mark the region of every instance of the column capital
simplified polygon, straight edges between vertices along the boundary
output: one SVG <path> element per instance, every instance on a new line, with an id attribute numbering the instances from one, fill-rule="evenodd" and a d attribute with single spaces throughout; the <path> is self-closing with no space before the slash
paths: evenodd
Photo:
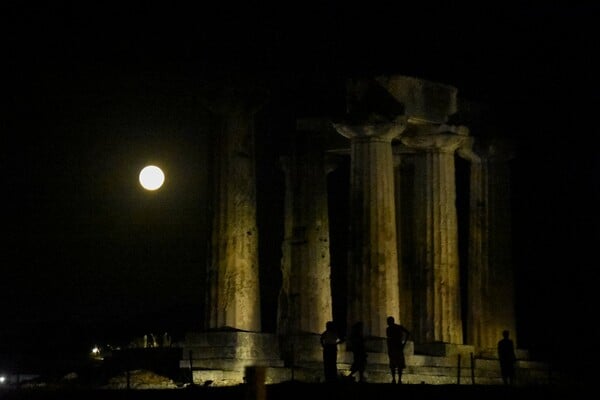
<path id="1" fill-rule="evenodd" d="M 469 137 L 457 150 L 457 154 L 462 158 L 471 162 L 480 162 L 481 160 L 478 154 L 473 150 L 474 144 L 474 137 Z"/>
<path id="2" fill-rule="evenodd" d="M 394 139 L 400 136 L 407 129 L 407 120 L 405 116 L 399 116 L 390 121 L 371 121 L 357 124 L 342 122 L 333 122 L 333 127 L 343 136 L 349 139 L 377 139 L 391 142 Z"/>
<path id="3" fill-rule="evenodd" d="M 433 124 L 418 120 L 412 119 L 408 119 L 411 124 L 406 134 L 399 138 L 403 144 L 413 149 L 429 151 L 452 152 L 470 143 L 469 130 L 466 126 L 460 125 Z"/>
<path id="4" fill-rule="evenodd" d="M 470 133 L 470 129 L 464 125 L 452 125 L 444 123 L 432 123 L 423 119 L 415 117 L 407 117 L 408 129 L 412 135 L 424 135 L 446 133 L 452 133 L 461 136 L 468 136 Z"/>

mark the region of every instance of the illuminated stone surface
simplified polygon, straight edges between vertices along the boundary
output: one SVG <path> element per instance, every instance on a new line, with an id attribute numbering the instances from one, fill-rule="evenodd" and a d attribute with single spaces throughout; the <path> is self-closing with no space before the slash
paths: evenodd
<path id="1" fill-rule="evenodd" d="M 215 136 L 214 161 L 216 172 L 214 176 L 214 193 L 211 247 L 207 276 L 208 285 L 206 300 L 206 328 L 212 329 L 229 328 L 257 332 L 261 330 L 261 321 L 258 252 L 258 230 L 256 224 L 256 183 L 255 170 L 254 115 L 264 100 L 264 93 L 258 89 L 250 87 L 225 86 L 209 96 L 208 107 L 220 117 L 220 130 Z"/>
<path id="2" fill-rule="evenodd" d="M 509 142 L 496 138 L 482 137 L 474 140 L 474 145 L 469 157 L 470 165 L 470 202 L 468 280 L 467 342 L 473 344 L 481 351 L 495 351 L 498 340 L 498 333 L 508 328 L 513 340 L 517 342 L 515 307 L 515 294 L 511 247 L 510 178 L 509 161 L 514 157 L 514 152 Z"/>
<path id="3" fill-rule="evenodd" d="M 282 159 L 282 163 L 286 184 L 284 219 L 284 242 L 282 246 L 282 286 L 279 298 L 278 333 L 282 335 L 296 335 L 302 333 L 322 333 L 327 321 L 332 320 L 332 308 L 329 227 L 325 155 L 324 150 L 315 139 L 319 132 L 299 131 L 294 138 L 294 150 L 290 156 Z"/>
<path id="4" fill-rule="evenodd" d="M 366 121 L 361 125 L 354 125 L 339 123 L 335 125 L 336 129 L 351 141 L 351 196 L 350 203 L 351 211 L 350 232 L 351 242 L 347 280 L 348 284 L 347 320 L 349 326 L 356 321 L 363 321 L 365 328 L 365 335 L 384 337 L 386 327 L 382 322 L 390 315 L 397 315 L 399 310 L 398 289 L 398 268 L 395 217 L 394 186 L 394 173 L 391 141 L 402 133 L 405 127 L 404 120 L 393 120 L 388 122 L 376 122 Z"/>
<path id="5" fill-rule="evenodd" d="M 224 119 L 216 145 L 215 201 L 206 327 L 214 331 L 191 334 L 186 340 L 182 369 L 191 366 L 195 384 L 212 380 L 216 386 L 243 383 L 245 367 L 255 365 L 264 366 L 267 384 L 293 379 L 310 382 L 322 381 L 322 356 L 318 338 L 327 321 L 332 319 L 332 300 L 328 210 L 327 206 L 326 153 L 350 157 L 350 239 L 347 272 L 346 324 L 363 320 L 369 354 L 367 373 L 369 382 L 388 382 L 390 378 L 385 343 L 385 319 L 390 314 L 412 329 L 412 338 L 405 352 L 407 363 L 402 382 L 438 384 L 459 383 L 501 384 L 494 348 L 502 329 L 509 329 L 515 338 L 514 290 L 510 265 L 509 182 L 506 162 L 498 143 L 471 136 L 467 127 L 449 121 L 458 110 L 455 87 L 397 75 L 347 81 L 347 112 L 343 118 L 299 119 L 293 145 L 282 161 L 286 184 L 281 268 L 282 284 L 279 297 L 276 335 L 260 333 L 255 187 L 254 172 L 253 113 L 259 108 L 260 96 L 251 91 L 218 91 L 209 106 Z M 455 159 L 458 155 L 470 161 L 469 260 L 459 260 Z M 520 376 L 523 381 L 540 383 L 548 381 L 547 365 L 529 361 L 527 352 L 518 348 Z M 338 370 L 348 373 L 352 356 L 343 343 L 339 348 Z M 468 293 L 465 344 L 461 311 L 461 290 Z M 468 288 L 461 288 L 460 269 L 468 267 Z M 350 151 L 341 148 L 339 138 L 350 139 Z"/>
<path id="6" fill-rule="evenodd" d="M 401 138 L 403 144 L 415 150 L 415 197 L 413 210 L 415 217 L 414 235 L 415 239 L 414 302 L 416 319 L 413 328 L 413 338 L 420 343 L 441 342 L 459 344 L 463 343 L 462 329 L 458 243 L 454 155 L 455 151 L 467 142 L 468 136 L 447 132 L 443 125 L 419 123 L 409 127 L 405 135 Z"/>
<path id="7" fill-rule="evenodd" d="M 376 77 L 376 81 L 390 93 L 397 101 L 403 105 L 405 115 L 417 120 L 421 120 L 436 124 L 447 123 L 448 117 L 457 112 L 457 88 L 444 84 L 407 76 L 397 75 Z"/>
<path id="8" fill-rule="evenodd" d="M 396 209 L 397 245 L 399 277 L 399 300 L 400 306 L 398 322 L 412 330 L 418 317 L 415 313 L 414 299 L 415 273 L 415 239 L 414 235 L 415 225 L 415 216 L 413 212 L 415 199 L 414 192 L 415 188 L 414 169 L 415 165 L 414 156 L 415 151 L 409 148 L 398 141 L 393 145 L 394 163 L 395 167 L 394 174 L 395 203 Z"/>

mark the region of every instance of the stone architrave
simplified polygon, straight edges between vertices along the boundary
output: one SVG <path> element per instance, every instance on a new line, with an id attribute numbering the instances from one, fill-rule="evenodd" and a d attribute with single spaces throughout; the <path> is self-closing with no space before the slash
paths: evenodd
<path id="1" fill-rule="evenodd" d="M 339 133 L 351 141 L 351 189 L 350 206 L 351 210 L 349 264 L 347 277 L 348 287 L 347 319 L 348 326 L 357 321 L 363 321 L 366 336 L 385 337 L 386 317 L 390 315 L 399 315 L 398 270 L 394 192 L 394 166 L 391 142 L 403 132 L 406 126 L 405 117 L 398 117 L 389 121 L 366 122 L 362 124 L 337 123 L 333 125 Z"/>
<path id="2" fill-rule="evenodd" d="M 254 332 L 260 332 L 261 325 L 258 250 L 258 233 L 256 221 L 256 192 L 254 126 L 254 115 L 264 102 L 266 95 L 260 88 L 226 85 L 214 92 L 213 96 L 207 100 L 208 106 L 219 118 L 219 129 L 214 138 L 214 165 L 213 182 L 214 194 L 212 210 L 212 233 L 207 275 L 207 291 L 206 296 L 205 327 L 210 330 L 221 329 L 233 329 Z"/>
<path id="3" fill-rule="evenodd" d="M 453 344 L 463 344 L 463 334 L 461 312 L 461 295 L 458 246 L 458 237 L 454 157 L 456 150 L 468 140 L 468 129 L 461 127 L 453 127 L 443 124 L 435 124 L 419 120 L 409 121 L 413 123 L 400 139 L 404 145 L 417 151 L 415 155 L 414 215 L 415 219 L 414 238 L 416 246 L 414 296 L 415 314 L 420 319 L 413 325 L 414 341 L 422 344 L 438 342 Z"/>
<path id="4" fill-rule="evenodd" d="M 469 244 L 468 278 L 467 341 L 481 351 L 495 354 L 496 346 L 503 330 L 508 329 L 512 337 L 516 342 L 515 294 L 511 246 L 510 175 L 509 161 L 515 156 L 511 145 L 507 140 L 496 137 L 476 137 L 471 151 L 464 156 L 471 162 L 470 175 Z"/>

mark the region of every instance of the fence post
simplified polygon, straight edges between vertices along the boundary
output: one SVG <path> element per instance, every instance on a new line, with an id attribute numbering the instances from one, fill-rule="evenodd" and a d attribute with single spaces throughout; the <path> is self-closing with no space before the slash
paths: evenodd
<path id="1" fill-rule="evenodd" d="M 265 376 L 266 368 L 263 366 L 248 366 L 245 371 L 246 377 L 246 391 L 245 400 L 265 400 L 266 398 Z"/>
<path id="2" fill-rule="evenodd" d="M 473 354 L 471 351 L 470 355 L 471 375 L 471 382 L 474 386 L 475 382 L 475 359 Z"/>
<path id="3" fill-rule="evenodd" d="M 193 374 L 193 354 L 192 350 L 189 350 L 189 370 L 190 382 L 193 386 L 194 383 Z"/>
<path id="4" fill-rule="evenodd" d="M 461 354 L 458 354 L 458 359 L 457 357 L 458 362 L 457 367 L 457 384 L 460 385 L 461 371 Z"/>

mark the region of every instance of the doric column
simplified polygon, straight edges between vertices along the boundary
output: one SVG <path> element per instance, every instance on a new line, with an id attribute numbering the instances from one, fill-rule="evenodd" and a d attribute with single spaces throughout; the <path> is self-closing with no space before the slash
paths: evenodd
<path id="1" fill-rule="evenodd" d="M 477 137 L 471 151 L 464 156 L 471 162 L 470 175 L 469 244 L 468 280 L 467 341 L 482 351 L 493 351 L 503 330 L 508 329 L 511 333 L 511 337 L 516 340 L 515 291 L 512 265 L 511 238 L 510 175 L 509 162 L 514 156 L 512 147 L 508 141 L 497 138 Z"/>
<path id="2" fill-rule="evenodd" d="M 399 299 L 401 324 L 412 329 L 415 320 L 413 299 L 415 270 L 414 231 L 415 224 L 413 212 L 414 206 L 414 151 L 401 143 L 395 143 L 393 149 L 395 170 L 394 175 L 396 225 L 397 229 L 397 244 L 399 279 Z"/>
<path id="3" fill-rule="evenodd" d="M 348 269 L 348 288 L 347 319 L 348 326 L 357 321 L 364 321 L 366 336 L 385 337 L 385 318 L 390 315 L 397 316 L 399 311 L 398 270 L 394 192 L 394 167 L 391 141 L 403 132 L 406 126 L 404 117 L 399 117 L 392 120 L 361 123 L 338 123 L 334 125 L 338 132 L 351 140 L 351 189 L 350 205 L 351 209 L 349 262 Z"/>
<path id="4" fill-rule="evenodd" d="M 281 159 L 285 177 L 284 241 L 282 247 L 282 286 L 279 297 L 278 322 L 278 335 L 295 335 L 309 333 L 319 334 L 323 331 L 327 321 L 332 320 L 332 309 L 329 225 L 326 175 L 330 166 L 325 160 L 325 153 L 318 132 L 298 131 L 294 136 L 293 148 L 290 156 Z"/>
<path id="5" fill-rule="evenodd" d="M 415 289 L 414 303 L 419 320 L 413 325 L 415 342 L 424 343 L 439 342 L 457 344 L 463 343 L 458 245 L 454 153 L 468 138 L 468 129 L 461 127 L 452 127 L 442 124 L 434 124 L 415 119 L 407 132 L 400 138 L 403 144 L 418 151 L 415 155 L 415 190 L 414 213 L 415 221 L 414 234 L 416 249 L 415 260 L 416 264 Z"/>
<path id="6" fill-rule="evenodd" d="M 214 140 L 213 164 L 214 200 L 212 207 L 212 234 L 207 272 L 206 319 L 205 328 L 210 329 L 233 328 L 240 330 L 257 332 L 261 330 L 260 296 L 258 254 L 258 234 L 256 222 L 256 195 L 254 129 L 254 115 L 263 103 L 266 94 L 259 89 L 243 87 L 224 86 L 207 99 L 207 105 L 219 118 L 219 125 Z"/>

